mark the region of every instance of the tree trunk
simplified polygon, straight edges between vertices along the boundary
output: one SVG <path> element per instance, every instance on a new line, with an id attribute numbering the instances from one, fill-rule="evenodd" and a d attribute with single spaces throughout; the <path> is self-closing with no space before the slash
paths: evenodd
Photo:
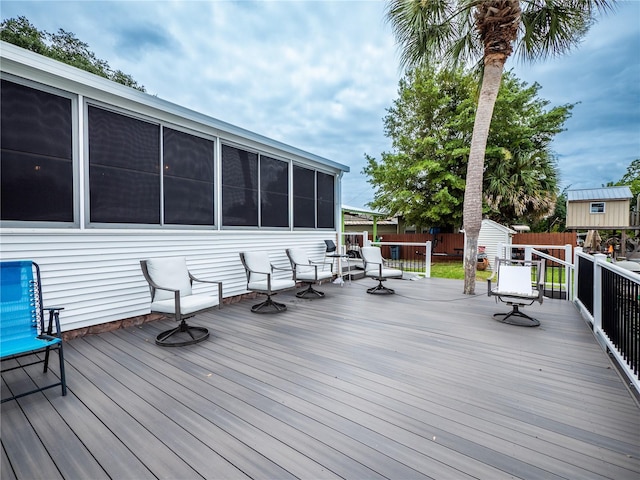
<path id="1" fill-rule="evenodd" d="M 465 273 L 464 286 L 464 294 L 475 295 L 477 255 L 478 240 L 482 219 L 483 182 L 484 160 L 488 135 L 494 107 L 500 85 L 506 56 L 498 54 L 485 56 L 485 65 L 477 111 L 475 118 L 468 164 L 463 209 L 463 225 L 465 236 L 464 269 Z"/>

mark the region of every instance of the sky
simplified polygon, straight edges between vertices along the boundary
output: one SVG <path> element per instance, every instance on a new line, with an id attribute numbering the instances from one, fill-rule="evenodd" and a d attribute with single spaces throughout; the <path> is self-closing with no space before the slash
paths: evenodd
<path id="1" fill-rule="evenodd" d="M 1 0 L 0 7 L 2 20 L 25 15 L 38 29 L 53 33 L 61 29 L 75 34 L 99 58 L 130 75 L 152 95 L 351 167 L 343 179 L 342 204 L 363 208 L 375 195 L 362 170 L 366 163 L 364 154 L 380 159 L 382 152 L 392 152 L 391 141 L 384 134 L 384 117 L 397 97 L 398 83 L 403 74 L 399 64 L 399 50 L 385 16 L 385 2 L 380 0 L 340 1 L 316 0 L 204 1 L 155 0 L 151 1 L 59 1 Z M 562 188 L 594 188 L 620 180 L 633 160 L 640 157 L 640 0 L 619 1 L 614 12 L 598 19 L 581 44 L 566 55 L 529 65 L 519 64 L 517 58 L 510 58 L 506 65 L 523 81 L 542 85 L 538 97 L 550 101 L 549 107 L 577 103 L 563 133 L 556 136 L 552 148 L 557 156 Z"/>

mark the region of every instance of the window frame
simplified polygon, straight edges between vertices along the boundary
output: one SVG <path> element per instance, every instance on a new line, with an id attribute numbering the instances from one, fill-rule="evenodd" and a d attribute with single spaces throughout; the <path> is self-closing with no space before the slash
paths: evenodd
<path id="1" fill-rule="evenodd" d="M 590 214 L 594 214 L 598 215 L 607 213 L 606 212 L 606 202 L 602 201 L 599 201 L 595 202 L 590 202 L 590 208 L 589 210 Z M 601 206 L 601 209 L 598 207 Z"/>
<path id="2" fill-rule="evenodd" d="M 291 196 L 292 200 L 292 228 L 295 230 L 311 230 L 332 231 L 337 229 L 336 204 L 337 195 L 336 184 L 338 177 L 335 173 L 298 162 L 292 162 L 292 192 Z M 313 172 L 314 191 L 313 196 L 314 208 L 313 206 L 314 216 L 314 226 L 296 226 L 295 221 L 295 203 L 296 197 L 294 193 L 295 185 L 294 170 L 296 166 Z M 332 198 L 333 196 L 332 208 L 333 226 L 329 227 L 322 227 L 318 226 L 319 222 L 319 208 L 320 204 L 318 182 L 319 174 L 323 174 L 333 178 L 333 187 Z"/>
<path id="3" fill-rule="evenodd" d="M 72 177 L 71 181 L 72 185 L 72 221 L 58 221 L 0 220 L 0 227 L 7 228 L 17 227 L 18 228 L 62 228 L 71 229 L 80 227 L 80 200 L 79 202 L 80 188 L 79 147 L 79 95 L 68 91 L 4 72 L 0 72 L 0 79 L 6 81 L 46 93 L 54 95 L 70 100 L 71 104 L 70 108 L 71 112 L 71 161 L 72 165 L 71 172 Z"/>
<path id="4" fill-rule="evenodd" d="M 86 193 L 83 198 L 85 215 L 85 222 L 86 228 L 103 229 L 134 229 L 157 230 L 217 230 L 219 223 L 216 204 L 218 184 L 217 176 L 218 170 L 218 137 L 184 127 L 180 125 L 165 121 L 160 118 L 146 115 L 115 105 L 93 99 L 86 98 L 83 103 L 83 113 L 85 121 L 85 127 L 83 132 L 84 144 L 84 169 L 83 182 Z M 159 137 L 158 164 L 160 184 L 158 208 L 160 215 L 158 224 L 136 223 L 96 222 L 91 220 L 90 199 L 91 193 L 89 171 L 89 136 L 88 111 L 90 106 L 106 110 L 110 112 L 154 125 L 158 127 Z M 165 224 L 164 173 L 164 127 L 183 133 L 201 138 L 213 142 L 213 148 L 212 153 L 214 178 L 213 185 L 213 225 L 183 224 Z"/>

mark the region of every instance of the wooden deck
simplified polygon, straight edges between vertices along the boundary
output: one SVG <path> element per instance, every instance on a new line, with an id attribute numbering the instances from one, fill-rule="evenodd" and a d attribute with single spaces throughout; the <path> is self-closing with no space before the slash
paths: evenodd
<path id="1" fill-rule="evenodd" d="M 540 328 L 515 327 L 493 321 L 492 313 L 508 308 L 485 296 L 485 285 L 479 283 L 477 296 L 462 295 L 462 281 L 428 279 L 417 281 L 388 281 L 396 290 L 396 296 L 374 296 L 364 293 L 371 280 L 361 280 L 345 286 L 322 285 L 326 299 L 301 301 L 289 293 L 277 296 L 290 307 L 281 315 L 251 315 L 249 299 L 197 317 L 190 323 L 208 326 L 212 334 L 207 342 L 183 348 L 160 348 L 153 343 L 154 335 L 174 324 L 167 320 L 68 341 L 65 345 L 69 394 L 61 398 L 59 388 L 1 405 L 2 479 L 141 479 L 244 478 L 267 479 L 305 478 L 398 479 L 428 478 L 447 479 L 640 479 L 640 408 L 572 304 L 554 299 L 526 308 L 543 322 Z M 10 384 L 19 384 L 25 377 L 14 371 L 3 378 Z M 34 381 L 42 381 L 38 367 L 28 367 Z"/>

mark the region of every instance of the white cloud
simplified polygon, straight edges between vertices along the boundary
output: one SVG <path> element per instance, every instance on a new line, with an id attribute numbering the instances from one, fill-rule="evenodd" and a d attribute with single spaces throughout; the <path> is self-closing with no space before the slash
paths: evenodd
<path id="1" fill-rule="evenodd" d="M 2 19 L 24 15 L 39 29 L 52 32 L 62 28 L 73 33 L 113 67 L 130 74 L 151 94 L 352 167 L 344 179 L 343 202 L 360 207 L 373 198 L 372 189 L 361 174 L 365 153 L 377 158 L 392 147 L 384 136 L 382 120 L 396 96 L 400 73 L 394 37 L 384 19 L 384 1 L 101 1 L 2 1 Z M 564 131 L 555 141 L 563 183 L 588 188 L 621 178 L 630 162 L 640 155 L 640 2 L 620 2 L 619 10 L 596 24 L 579 48 L 566 56 L 530 66 L 516 65 L 515 59 L 509 63 L 521 79 L 542 84 L 540 95 L 555 105 L 579 102 Z"/>

